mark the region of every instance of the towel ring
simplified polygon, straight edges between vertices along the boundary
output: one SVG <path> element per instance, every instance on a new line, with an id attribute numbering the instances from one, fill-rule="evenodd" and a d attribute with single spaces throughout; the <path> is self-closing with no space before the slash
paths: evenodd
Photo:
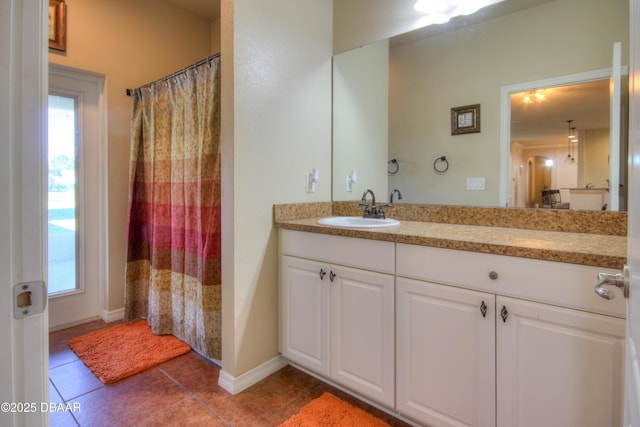
<path id="1" fill-rule="evenodd" d="M 391 164 L 395 165 L 395 170 L 392 170 L 388 169 L 388 174 L 390 175 L 394 175 L 398 173 L 399 169 L 399 164 L 397 160 L 395 158 L 388 161 L 388 165 Z"/>
<path id="2" fill-rule="evenodd" d="M 448 171 L 449 165 L 448 161 L 445 156 L 441 156 L 441 157 L 436 158 L 433 164 L 433 167 L 437 174 L 442 174 Z"/>

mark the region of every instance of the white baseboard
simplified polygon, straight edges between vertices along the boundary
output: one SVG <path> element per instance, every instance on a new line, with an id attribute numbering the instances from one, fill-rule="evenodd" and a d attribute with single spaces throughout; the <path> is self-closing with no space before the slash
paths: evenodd
<path id="1" fill-rule="evenodd" d="M 61 330 L 66 329 L 77 326 L 83 324 L 99 320 L 101 318 L 98 316 L 93 316 L 91 317 L 79 320 L 74 322 L 51 326 L 49 329 L 49 333 L 54 332 Z"/>
<path id="2" fill-rule="evenodd" d="M 218 385 L 230 393 L 234 395 L 241 392 L 251 386 L 275 372 L 281 369 L 289 364 L 288 360 L 280 355 L 237 377 L 232 376 L 223 370 L 220 371 Z"/>
<path id="3" fill-rule="evenodd" d="M 103 310 L 101 316 L 102 320 L 108 323 L 124 319 L 124 308 L 123 308 L 111 311 Z"/>

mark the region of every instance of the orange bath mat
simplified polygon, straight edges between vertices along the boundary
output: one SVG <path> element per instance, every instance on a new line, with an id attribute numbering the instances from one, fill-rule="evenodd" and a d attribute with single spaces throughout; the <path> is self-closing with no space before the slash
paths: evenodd
<path id="1" fill-rule="evenodd" d="M 370 427 L 389 427 L 389 424 L 360 409 L 353 406 L 329 393 L 325 392 L 323 395 L 304 406 L 297 414 L 290 418 L 279 427 L 344 427 L 348 426 L 357 427 L 365 426 Z"/>
<path id="2" fill-rule="evenodd" d="M 154 335 L 145 320 L 139 320 L 131 323 L 114 326 L 93 332 L 83 336 L 71 339 L 68 343 L 70 347 L 91 371 L 105 384 L 111 384 L 162 363 L 190 351 L 190 346 L 171 335 Z"/>

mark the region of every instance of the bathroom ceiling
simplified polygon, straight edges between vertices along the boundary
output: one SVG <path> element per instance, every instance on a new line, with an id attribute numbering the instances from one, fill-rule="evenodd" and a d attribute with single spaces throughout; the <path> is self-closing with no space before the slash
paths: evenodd
<path id="1" fill-rule="evenodd" d="M 579 133 L 588 130 L 609 128 L 609 79 L 552 88 L 545 88 L 543 101 L 529 103 L 523 102 L 524 94 L 514 94 L 511 98 L 511 140 L 526 146 L 538 146 L 551 143 L 566 144 L 570 126 L 567 120 L 572 120 L 571 126 L 576 128 Z"/>
<path id="2" fill-rule="evenodd" d="M 215 20 L 220 18 L 220 0 L 163 0 L 165 1 L 190 12 L 208 19 L 211 20 Z"/>

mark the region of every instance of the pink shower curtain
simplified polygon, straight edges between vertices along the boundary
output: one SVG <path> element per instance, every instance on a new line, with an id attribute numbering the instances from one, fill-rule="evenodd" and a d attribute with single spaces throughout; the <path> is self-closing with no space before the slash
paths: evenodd
<path id="1" fill-rule="evenodd" d="M 220 209 L 220 58 L 216 57 L 210 61 L 170 78 L 136 89 L 133 94 L 133 107 L 129 185 L 128 253 L 126 272 L 125 319 L 146 318 L 154 334 L 174 334 L 204 356 L 215 359 L 221 359 L 221 234 Z"/>

